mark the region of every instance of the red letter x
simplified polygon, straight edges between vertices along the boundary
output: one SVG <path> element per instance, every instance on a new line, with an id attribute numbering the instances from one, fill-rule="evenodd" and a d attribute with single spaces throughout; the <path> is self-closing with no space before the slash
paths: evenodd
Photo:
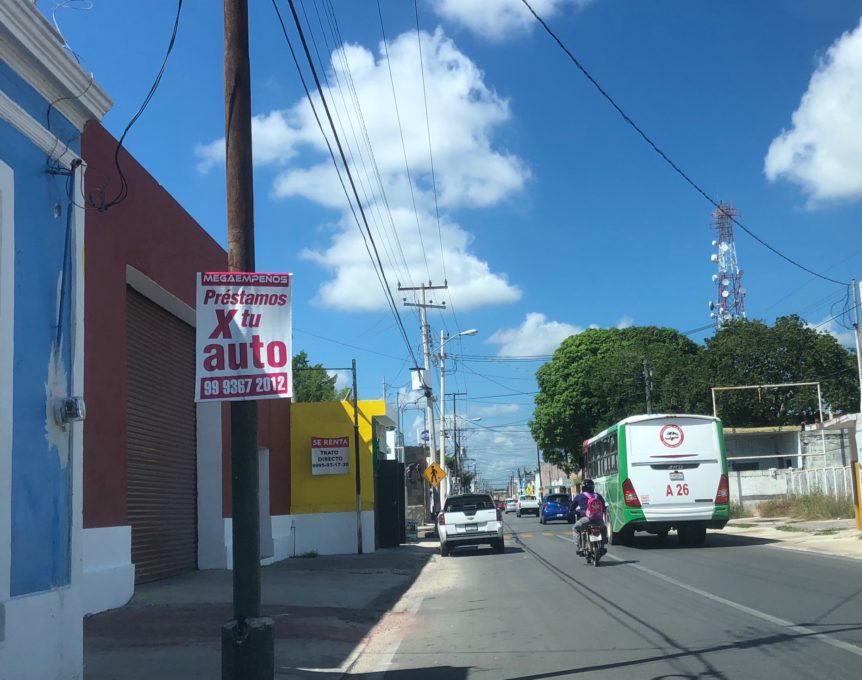
<path id="1" fill-rule="evenodd" d="M 216 338 L 220 335 L 227 339 L 231 339 L 232 337 L 230 327 L 230 323 L 237 313 L 237 309 L 232 309 L 228 311 L 220 309 L 215 309 L 218 325 L 210 335 L 209 338 L 212 339 Z"/>

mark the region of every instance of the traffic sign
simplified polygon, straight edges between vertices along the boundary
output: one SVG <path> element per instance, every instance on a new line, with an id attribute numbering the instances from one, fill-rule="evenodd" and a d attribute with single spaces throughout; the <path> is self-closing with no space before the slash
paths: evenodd
<path id="1" fill-rule="evenodd" d="M 447 476 L 446 473 L 438 463 L 433 462 L 423 471 L 423 476 L 429 484 L 436 487 Z"/>

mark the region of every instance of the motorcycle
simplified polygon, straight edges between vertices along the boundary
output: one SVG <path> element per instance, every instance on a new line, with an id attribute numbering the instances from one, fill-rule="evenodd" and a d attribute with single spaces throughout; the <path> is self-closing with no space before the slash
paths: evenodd
<path id="1" fill-rule="evenodd" d="M 580 534 L 581 549 L 587 564 L 593 564 L 598 567 L 601 557 L 605 552 L 602 532 L 602 524 L 598 523 L 592 522 L 583 529 Z"/>

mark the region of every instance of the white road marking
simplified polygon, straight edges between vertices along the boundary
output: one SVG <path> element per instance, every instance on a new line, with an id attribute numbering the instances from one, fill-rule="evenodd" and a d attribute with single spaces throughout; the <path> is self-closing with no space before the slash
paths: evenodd
<path id="1" fill-rule="evenodd" d="M 768 622 L 772 624 L 825 643 L 837 648 L 858 656 L 862 656 L 862 648 L 804 626 L 794 624 L 789 621 L 785 620 L 721 597 L 687 584 L 638 564 L 627 563 L 608 554 L 603 559 L 609 559 L 652 576 L 687 591 Z M 558 535 L 560 539 L 570 542 L 575 542 L 566 536 Z"/>

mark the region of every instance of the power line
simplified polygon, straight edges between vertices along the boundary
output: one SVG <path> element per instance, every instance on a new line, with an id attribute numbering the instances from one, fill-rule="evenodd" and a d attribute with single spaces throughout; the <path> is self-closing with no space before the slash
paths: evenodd
<path id="1" fill-rule="evenodd" d="M 435 173 L 432 147 L 430 121 L 428 108 L 427 93 L 425 79 L 420 26 L 419 20 L 418 1 L 414 0 L 414 9 L 416 24 L 417 38 L 423 96 L 426 124 L 428 146 L 432 184 L 435 206 L 435 210 L 437 226 L 441 255 L 441 260 L 444 278 L 444 282 L 447 282 L 447 278 L 440 215 Z"/>
<path id="2" fill-rule="evenodd" d="M 293 331 L 335 344 L 382 357 L 399 361 L 403 361 L 403 357 L 400 357 L 380 352 L 359 346 L 347 343 L 327 337 L 294 327 Z"/>
<path id="3" fill-rule="evenodd" d="M 414 210 L 421 249 L 425 263 L 429 281 L 432 280 L 430 269 L 424 244 L 419 215 L 414 192 L 412 179 L 407 156 L 406 148 L 394 80 L 391 64 L 380 2 L 377 0 L 378 14 L 389 76 L 395 109 L 397 122 L 399 130 L 407 180 Z"/>
<path id="4" fill-rule="evenodd" d="M 100 202 L 96 203 L 92 198 L 89 199 L 91 206 L 101 212 L 106 211 L 125 200 L 128 194 L 128 184 L 119 162 L 119 156 L 124 140 L 131 128 L 137 121 L 151 102 L 165 72 L 167 63 L 175 44 L 183 2 L 183 0 L 178 0 L 177 10 L 169 43 L 160 69 L 142 104 L 126 126 L 115 147 L 114 161 L 120 181 L 120 189 L 112 199 L 106 203 L 102 194 L 100 198 Z"/>
<path id="5" fill-rule="evenodd" d="M 546 362 L 553 358 L 553 354 L 537 355 L 513 356 L 507 356 L 468 354 L 453 354 L 452 356 L 458 360 L 466 362 L 507 363 L 530 362 Z"/>
<path id="6" fill-rule="evenodd" d="M 376 270 L 389 305 L 396 319 L 407 349 L 414 361 L 414 365 L 419 365 L 394 299 L 375 243 L 346 158 L 325 97 L 293 0 L 287 0 L 310 68 L 334 138 L 364 224 L 367 235 L 366 248 L 371 256 L 368 244 L 369 240 L 374 252 L 371 265 Z M 338 168 L 331 146 L 324 132 L 306 83 L 277 5 L 276 0 L 271 0 L 275 9 L 285 37 L 308 99 L 325 140 L 337 172 Z M 347 193 L 343 180 L 341 180 L 343 190 Z M 357 219 L 357 224 L 362 234 L 362 227 Z M 375 258 L 379 269 L 374 267 Z M 353 214 L 356 220 L 355 210 Z"/>
<path id="7" fill-rule="evenodd" d="M 410 278 L 409 269 L 395 224 L 374 152 L 345 49 L 333 49 L 329 43 L 318 3 L 313 3 L 327 51 L 334 56 L 338 55 L 347 79 L 347 84 L 358 119 L 384 205 L 403 265 L 400 275 Z M 347 104 L 337 69 L 333 69 L 337 87 L 348 118 L 364 172 L 369 175 L 362 148 L 353 123 L 353 117 L 349 115 Z M 384 245 L 394 269 L 398 270 L 391 241 L 381 224 L 385 224 L 379 203 L 375 201 L 371 206 L 377 215 L 376 225 L 378 233 L 384 241 Z M 334 44 L 344 43 L 340 33 L 337 17 L 330 3 L 326 2 L 323 7 Z M 306 19 L 317 53 L 317 44 L 307 14 Z M 346 135 L 346 129 L 336 108 L 336 115 Z M 370 200 L 363 182 L 363 191 L 369 204 Z M 329 79 L 324 66 L 324 77 L 329 87 Z M 323 60 L 318 51 L 318 59 L 323 68 Z M 301 2 L 303 13 L 305 15 L 305 3 Z M 373 185 L 373 180 L 369 179 L 369 184 Z"/>
<path id="8" fill-rule="evenodd" d="M 535 11 L 528 0 L 521 0 L 544 29 L 567 55 L 573 63 L 620 115 L 626 123 L 632 127 L 638 134 L 675 172 L 717 209 L 722 210 L 720 203 L 716 200 L 696 182 L 665 153 L 621 107 L 581 63 L 550 27 Z M 731 220 L 751 237 L 767 249 L 794 266 L 818 278 L 840 285 L 847 285 L 847 282 L 840 281 L 821 274 L 805 266 L 781 252 L 754 233 L 734 216 L 730 216 Z"/>

